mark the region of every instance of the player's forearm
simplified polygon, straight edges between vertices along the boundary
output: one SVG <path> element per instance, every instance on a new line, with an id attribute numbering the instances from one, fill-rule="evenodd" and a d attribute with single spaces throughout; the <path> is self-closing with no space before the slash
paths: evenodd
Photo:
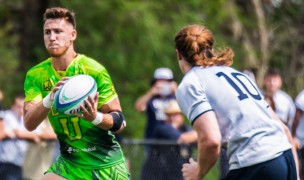
<path id="1" fill-rule="evenodd" d="M 113 127 L 113 123 L 114 121 L 111 115 L 109 114 L 105 114 L 107 113 L 103 114 L 102 122 L 99 124 L 97 126 L 102 129 L 107 130 L 108 130 Z"/>
<path id="2" fill-rule="evenodd" d="M 105 113 L 102 118 L 102 122 L 97 125 L 100 128 L 106 130 L 113 130 L 113 126 L 114 127 L 114 131 L 112 132 L 118 133 L 122 132 L 122 131 L 125 127 L 125 120 L 121 119 L 115 119 L 112 117 L 114 116 L 109 113 Z M 118 123 L 114 121 L 122 121 L 122 123 Z M 114 113 L 116 112 L 111 112 Z"/>
<path id="3" fill-rule="evenodd" d="M 302 115 L 301 111 L 298 109 L 297 109 L 295 114 L 294 121 L 292 125 L 292 128 L 291 133 L 294 138 L 296 135 L 296 131 Z"/>
<path id="4" fill-rule="evenodd" d="M 6 134 L 4 128 L 4 124 L 2 120 L 0 120 L 0 141 L 5 138 Z"/>
<path id="5" fill-rule="evenodd" d="M 193 130 L 191 131 L 180 134 L 182 135 L 179 137 L 178 142 L 183 143 L 192 143 L 197 141 L 197 136 L 198 138 L 196 131 Z"/>
<path id="6" fill-rule="evenodd" d="M 152 98 L 154 96 L 154 92 L 151 90 L 150 89 L 147 93 L 137 99 L 135 103 L 135 108 L 136 110 L 141 112 L 146 110 L 146 108 L 147 104 L 151 97 Z"/>
<path id="7" fill-rule="evenodd" d="M 300 175 L 299 172 L 299 166 L 300 168 L 299 164 L 298 157 L 296 149 L 294 145 L 292 145 L 292 152 L 294 159 L 295 162 L 297 175 L 298 179 L 300 179 L 299 176 Z"/>
<path id="8" fill-rule="evenodd" d="M 40 123 L 46 118 L 48 113 L 50 109 L 44 107 L 42 103 L 43 102 L 40 102 L 36 104 L 31 106 L 25 107 L 24 124 L 27 130 L 31 131 L 35 130 Z"/>
<path id="9" fill-rule="evenodd" d="M 198 143 L 198 179 L 202 179 L 209 171 L 214 165 L 216 162 L 219 156 L 220 150 L 220 146 L 218 143 L 214 142 L 209 142 L 205 140 L 199 140 Z"/>
<path id="10" fill-rule="evenodd" d="M 6 135 L 4 131 L 0 131 L 0 141 L 6 137 Z"/>
<path id="11" fill-rule="evenodd" d="M 16 137 L 17 138 L 19 139 L 32 140 L 39 138 L 38 134 L 37 134 L 34 132 L 30 132 L 23 130 L 14 130 Z"/>

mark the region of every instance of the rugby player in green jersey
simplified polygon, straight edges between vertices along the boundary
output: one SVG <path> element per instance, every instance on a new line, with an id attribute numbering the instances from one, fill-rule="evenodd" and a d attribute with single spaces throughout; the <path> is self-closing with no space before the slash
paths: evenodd
<path id="1" fill-rule="evenodd" d="M 60 143 L 60 154 L 56 161 L 46 172 L 42 179 L 129 179 L 129 174 L 122 151 L 113 134 L 121 132 L 125 126 L 125 122 L 118 97 L 110 77 L 106 69 L 96 61 L 84 55 L 76 53 L 74 49 L 74 42 L 77 36 L 75 18 L 74 13 L 64 8 L 55 7 L 47 9 L 44 15 L 44 22 L 43 29 L 45 46 L 51 57 L 31 68 L 27 73 L 24 85 L 25 97 L 25 125 L 28 130 L 33 131 L 47 116 L 50 121 Z M 91 76 L 96 80 L 98 88 L 98 92 L 95 98 L 90 98 L 85 101 L 86 108 L 81 106 L 83 113 L 70 116 L 56 112 L 52 107 L 54 94 L 65 81 L 71 76 L 77 74 L 87 74 Z"/>

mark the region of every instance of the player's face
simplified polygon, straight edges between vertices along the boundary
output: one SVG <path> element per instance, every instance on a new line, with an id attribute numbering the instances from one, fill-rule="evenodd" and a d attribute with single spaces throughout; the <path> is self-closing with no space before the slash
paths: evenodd
<path id="1" fill-rule="evenodd" d="M 176 53 L 178 61 L 179 66 L 182 72 L 185 73 L 184 66 L 183 68 L 183 63 L 182 58 L 183 60 L 182 55 L 176 48 Z"/>
<path id="2" fill-rule="evenodd" d="M 168 114 L 167 116 L 169 124 L 170 122 L 172 126 L 176 128 L 180 128 L 183 123 L 183 117 L 181 113 L 175 113 L 171 114 Z"/>
<path id="3" fill-rule="evenodd" d="M 76 31 L 70 23 L 69 23 L 64 19 L 49 19 L 45 21 L 44 26 L 44 40 L 45 46 L 49 53 L 52 57 L 59 57 L 63 55 L 69 48 L 73 46 L 73 42 L 76 38 Z"/>
<path id="4" fill-rule="evenodd" d="M 266 90 L 267 91 L 271 93 L 274 93 L 281 88 L 282 84 L 282 80 L 281 80 L 280 76 L 269 76 L 265 77 L 264 83 Z"/>
<path id="5" fill-rule="evenodd" d="M 155 85 L 154 85 L 158 92 L 158 94 L 164 97 L 168 96 L 173 93 L 171 92 L 173 91 L 171 83 L 167 80 L 164 80 L 160 79 L 156 81 Z"/>
<path id="6" fill-rule="evenodd" d="M 24 103 L 24 99 L 22 98 L 19 98 L 15 99 L 15 105 L 14 103 L 13 107 L 15 111 L 19 116 L 23 116 L 23 111 Z"/>

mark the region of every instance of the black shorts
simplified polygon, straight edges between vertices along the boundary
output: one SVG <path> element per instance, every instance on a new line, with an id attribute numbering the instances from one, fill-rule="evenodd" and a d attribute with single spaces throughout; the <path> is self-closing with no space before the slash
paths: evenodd
<path id="1" fill-rule="evenodd" d="M 291 150 L 286 150 L 288 151 L 283 152 L 283 154 L 276 158 L 268 161 L 251 166 L 233 170 L 229 171 L 229 172 L 226 177 L 223 178 L 223 180 L 296 180 L 297 178 L 296 167 L 292 152 Z"/>

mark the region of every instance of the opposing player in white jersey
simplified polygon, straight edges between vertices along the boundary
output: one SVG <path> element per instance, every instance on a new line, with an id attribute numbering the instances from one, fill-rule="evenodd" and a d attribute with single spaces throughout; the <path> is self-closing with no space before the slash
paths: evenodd
<path id="1" fill-rule="evenodd" d="M 228 174 L 224 179 L 273 179 L 278 180 L 297 179 L 297 174 L 296 167 L 290 142 L 292 141 L 288 128 L 277 118 L 267 103 L 263 99 L 256 85 L 244 74 L 234 69 L 229 67 L 233 62 L 232 58 L 234 54 L 232 50 L 228 48 L 217 54 L 213 48 L 213 37 L 210 31 L 203 26 L 199 25 L 191 25 L 183 28 L 175 35 L 175 42 L 179 65 L 182 71 L 185 75 L 177 90 L 177 100 L 182 111 L 191 122 L 198 135 L 198 164 L 191 158 L 190 163 L 184 164 L 182 171 L 186 180 L 200 179 L 206 175 L 206 174 L 216 162 L 218 158 L 221 146 L 227 149 L 227 153 L 229 160 L 230 170 Z"/>

